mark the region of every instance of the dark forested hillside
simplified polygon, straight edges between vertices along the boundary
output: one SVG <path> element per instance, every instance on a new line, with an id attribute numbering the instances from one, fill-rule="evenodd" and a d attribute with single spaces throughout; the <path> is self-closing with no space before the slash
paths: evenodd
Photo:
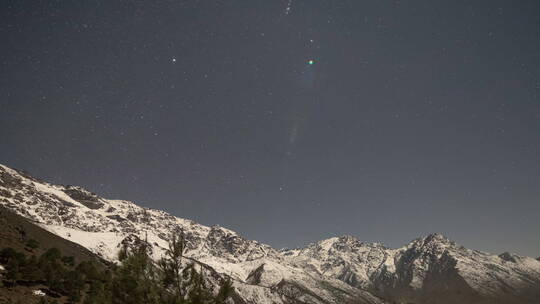
<path id="1" fill-rule="evenodd" d="M 105 262 L 84 248 L 54 235 L 34 224 L 4 209 L 0 209 L 0 257 L 0 303 L 37 303 L 41 304 L 52 303 L 119 304 L 136 303 L 159 304 L 223 304 L 233 293 L 232 282 L 226 279 L 221 281 L 218 290 L 213 290 L 207 286 L 203 272 L 197 272 L 197 265 L 183 259 L 184 237 L 182 233 L 171 242 L 166 256 L 156 263 L 148 255 L 147 244 L 143 241 L 133 247 L 126 246 L 119 251 L 120 265 Z"/>
<path id="2" fill-rule="evenodd" d="M 79 265 L 78 271 L 91 264 L 98 271 L 103 271 L 108 267 L 106 262 L 85 248 L 55 235 L 22 217 L 0 206 L 0 263 L 3 269 L 0 279 L 0 303 L 37 303 L 46 299 L 54 299 L 60 302 L 67 301 L 68 297 L 52 290 L 48 283 L 56 279 L 55 276 L 74 274 Z M 42 296 L 46 292 L 51 296 Z"/>

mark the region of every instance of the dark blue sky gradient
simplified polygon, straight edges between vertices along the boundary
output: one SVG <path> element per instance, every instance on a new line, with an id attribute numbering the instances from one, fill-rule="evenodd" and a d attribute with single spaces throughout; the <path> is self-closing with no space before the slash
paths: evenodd
<path id="1" fill-rule="evenodd" d="M 540 3 L 536 1 L 293 1 L 287 15 L 287 1 L 3 1 L 0 16 L 0 162 L 57 183 L 81 185 L 105 197 L 126 199 L 209 225 L 219 224 L 276 247 L 294 247 L 335 235 L 350 234 L 366 241 L 379 241 L 395 247 L 426 233 L 440 232 L 466 246 L 496 253 L 508 251 L 540 257 L 540 38 Z"/>

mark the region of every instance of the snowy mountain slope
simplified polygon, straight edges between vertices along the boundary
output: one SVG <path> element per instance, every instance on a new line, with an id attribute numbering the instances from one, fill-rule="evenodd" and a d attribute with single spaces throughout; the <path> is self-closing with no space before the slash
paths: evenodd
<path id="1" fill-rule="evenodd" d="M 365 243 L 349 236 L 327 239 L 300 249 L 278 251 L 267 245 L 245 239 L 233 231 L 217 226 L 209 227 L 156 210 L 143 208 L 129 201 L 104 199 L 79 187 L 54 185 L 37 180 L 26 174 L 0 165 L 0 204 L 37 223 L 49 231 L 87 248 L 107 260 L 114 261 L 122 244 L 145 241 L 152 245 L 154 259 L 160 257 L 172 233 L 183 229 L 187 239 L 187 256 L 197 262 L 206 273 L 211 285 L 228 276 L 233 278 L 236 290 L 235 303 L 318 303 L 322 304 L 333 303 L 537 303 L 540 296 L 540 262 L 535 259 L 505 253 L 498 256 L 464 248 L 438 234 L 417 239 L 399 249 L 392 249 L 376 243 Z"/>
<path id="2" fill-rule="evenodd" d="M 48 231 L 85 247 L 107 260 L 116 261 L 118 252 L 124 243 L 132 243 L 144 240 L 152 246 L 152 254 L 155 259 L 160 258 L 172 233 L 183 230 L 186 236 L 187 244 L 186 255 L 210 271 L 210 277 L 228 276 L 234 279 L 234 286 L 238 292 L 235 303 L 383 303 L 379 299 L 364 291 L 346 284 L 338 280 L 310 273 L 287 263 L 279 252 L 267 245 L 245 239 L 233 231 L 217 226 L 207 227 L 188 220 L 175 217 L 163 211 L 143 208 L 129 201 L 104 199 L 79 187 L 54 185 L 35 179 L 24 173 L 0 165 L 0 204 L 37 223 Z M 259 278 L 258 282 L 253 280 L 255 273 Z"/>
<path id="3" fill-rule="evenodd" d="M 364 243 L 350 236 L 327 239 L 300 249 L 281 251 L 290 263 L 311 272 L 339 279 L 353 286 L 361 287 L 383 298 L 423 303 L 439 296 L 442 290 L 453 294 L 448 297 L 448 304 L 460 300 L 480 302 L 485 300 L 489 303 L 514 303 L 535 303 L 540 297 L 540 264 L 536 259 L 505 253 L 497 256 L 474 250 L 467 249 L 451 241 L 439 234 L 433 234 L 426 237 L 417 239 L 400 249 L 389 249 L 380 244 Z"/>

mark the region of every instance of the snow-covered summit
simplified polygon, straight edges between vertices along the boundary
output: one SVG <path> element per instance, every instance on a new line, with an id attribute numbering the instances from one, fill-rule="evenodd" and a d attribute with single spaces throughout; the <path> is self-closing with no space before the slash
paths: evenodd
<path id="1" fill-rule="evenodd" d="M 455 288 L 464 291 L 462 301 L 483 298 L 499 299 L 505 303 L 520 297 L 525 293 L 530 293 L 528 300 L 540 295 L 540 263 L 532 258 L 506 253 L 497 256 L 479 251 L 467 249 L 444 236 L 436 233 L 421 237 L 398 249 L 390 249 L 378 243 L 364 243 L 353 237 L 348 236 L 332 238 L 309 245 L 302 249 L 288 250 L 282 252 L 290 262 L 309 271 L 342 280 L 353 286 L 368 290 L 375 294 L 385 298 L 398 298 L 404 296 L 411 301 L 430 301 L 430 295 L 434 281 L 447 281 L 444 288 L 449 289 Z M 506 292 L 501 298 L 501 289 Z M 429 295 L 424 299 L 418 295 Z M 528 299 L 522 299 L 524 304 Z"/>

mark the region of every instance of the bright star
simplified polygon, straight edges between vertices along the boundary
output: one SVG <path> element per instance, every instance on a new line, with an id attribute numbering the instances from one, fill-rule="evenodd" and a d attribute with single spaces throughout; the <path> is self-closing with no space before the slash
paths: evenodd
<path id="1" fill-rule="evenodd" d="M 315 63 L 314 60 L 309 60 L 308 63 L 309 65 L 313 65 Z"/>

